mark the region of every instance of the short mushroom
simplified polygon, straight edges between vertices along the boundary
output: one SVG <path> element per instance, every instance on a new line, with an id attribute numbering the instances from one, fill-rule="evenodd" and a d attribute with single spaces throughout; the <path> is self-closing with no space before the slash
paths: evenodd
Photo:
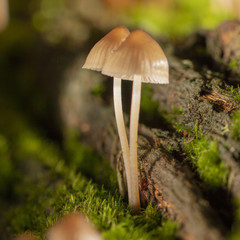
<path id="1" fill-rule="evenodd" d="M 85 63 L 82 68 L 100 71 L 102 70 L 102 67 L 107 58 L 122 44 L 130 33 L 128 29 L 124 26 L 120 26 L 115 28 L 95 44 L 88 55 Z M 123 115 L 122 105 L 121 82 L 121 78 L 114 78 L 113 91 L 114 101 L 113 99 L 117 126 L 118 131 L 122 150 L 125 168 L 128 182 L 129 174 L 130 176 L 128 165 L 129 167 L 129 147 L 125 127 Z"/>
<path id="2" fill-rule="evenodd" d="M 103 239 L 100 233 L 93 225 L 83 214 L 79 213 L 71 213 L 59 219 L 53 226 L 49 228 L 46 234 L 46 239 L 49 240 L 98 240 L 102 240 Z"/>
<path id="3" fill-rule="evenodd" d="M 106 75 L 127 80 L 133 80 L 132 99 L 130 121 L 130 164 L 129 168 L 131 173 L 129 180 L 127 177 L 128 185 L 129 206 L 137 213 L 140 209 L 140 203 L 138 181 L 137 149 L 138 124 L 140 107 L 141 89 L 141 82 L 150 83 L 156 83 L 165 84 L 169 83 L 169 70 L 167 58 L 158 43 L 150 36 L 142 30 L 134 30 L 120 46 L 117 50 L 112 53 L 105 61 L 101 72 Z"/>
<path id="4" fill-rule="evenodd" d="M 6 27 L 8 23 L 9 16 L 8 9 L 8 0 L 0 0 L 0 32 L 3 31 Z"/>
<path id="5" fill-rule="evenodd" d="M 15 238 L 12 240 L 37 240 L 37 238 L 30 232 L 26 232 L 21 234 L 20 234 Z"/>

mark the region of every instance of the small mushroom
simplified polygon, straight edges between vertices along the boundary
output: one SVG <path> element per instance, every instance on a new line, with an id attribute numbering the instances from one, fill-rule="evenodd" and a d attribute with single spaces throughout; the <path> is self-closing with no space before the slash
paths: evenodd
<path id="1" fill-rule="evenodd" d="M 129 203 L 130 207 L 137 213 L 140 209 L 140 205 L 138 181 L 137 149 L 138 126 L 140 106 L 141 90 L 141 82 L 150 83 L 156 83 L 165 84 L 169 83 L 169 70 L 167 58 L 158 43 L 142 30 L 134 30 L 120 46 L 120 47 L 109 56 L 104 63 L 102 70 L 103 74 L 114 77 L 133 81 L 132 97 L 130 121 L 130 156 L 129 167 L 125 167 L 130 169 L 130 178 L 127 178 Z"/>
<path id="2" fill-rule="evenodd" d="M 120 26 L 115 28 L 94 45 L 87 57 L 86 61 L 82 68 L 94 70 L 101 71 L 104 63 L 108 57 L 112 55 L 112 53 L 118 49 L 119 47 L 125 40 L 130 33 L 126 27 Z M 123 154 L 124 163 L 126 171 L 127 179 L 128 180 L 130 174 L 128 166 L 129 166 L 129 148 L 124 121 L 123 114 L 122 105 L 121 82 L 121 78 L 114 78 L 113 91 L 113 97 L 114 107 L 117 126 L 118 131 L 122 150 Z"/>
<path id="3" fill-rule="evenodd" d="M 37 240 L 37 238 L 30 232 L 27 232 L 20 234 L 15 238 L 13 239 L 16 240 Z"/>
<path id="4" fill-rule="evenodd" d="M 98 231 L 92 224 L 92 223 L 87 220 L 85 216 L 79 213 L 72 213 L 70 214 L 65 216 L 56 222 L 56 224 L 49 228 L 46 234 L 46 239 L 49 240 L 103 240 L 102 236 L 101 235 Z"/>
<path id="5" fill-rule="evenodd" d="M 8 0 L 0 0 L 0 32 L 3 31 L 6 27 L 8 23 L 9 16 L 8 9 Z"/>

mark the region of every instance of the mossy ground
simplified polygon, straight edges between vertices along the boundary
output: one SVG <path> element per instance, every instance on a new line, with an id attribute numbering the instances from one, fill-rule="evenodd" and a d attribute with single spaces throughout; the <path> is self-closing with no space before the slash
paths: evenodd
<path id="1" fill-rule="evenodd" d="M 185 147 L 188 155 L 187 159 L 192 163 L 198 173 L 200 177 L 204 182 L 207 187 L 211 188 L 226 187 L 229 170 L 220 157 L 220 154 L 218 148 L 217 141 L 209 139 L 202 135 L 189 142 L 185 142 Z"/>
<path id="2" fill-rule="evenodd" d="M 230 128 L 231 130 L 232 136 L 238 140 L 240 143 L 240 110 L 236 110 L 232 115 L 232 123 Z M 235 101 L 239 104 L 240 104 L 240 90 L 239 86 L 235 88 L 233 86 L 229 91 L 229 93 L 233 96 Z"/>
<path id="3" fill-rule="evenodd" d="M 1 166 L 0 176 L 2 184 L 0 186 L 1 200 L 1 215 L 0 222 L 5 232 L 0 232 L 1 239 L 8 239 L 17 234 L 26 231 L 31 231 L 41 239 L 44 239 L 45 233 L 50 226 L 60 217 L 72 211 L 80 210 L 90 218 L 106 239 L 175 239 L 176 224 L 166 220 L 150 205 L 137 216 L 132 214 L 128 206 L 119 195 L 117 185 L 115 173 L 110 169 L 108 161 L 100 156 L 91 149 L 81 144 L 74 133 L 68 133 L 65 142 L 60 146 L 34 131 L 21 115 L 9 105 L 5 114 L 1 119 L 0 124 L 1 133 L 0 136 L 0 162 Z M 6 101 L 5 104 L 0 106 L 0 110 L 7 105 Z M 4 128 L 8 123 L 9 129 Z"/>

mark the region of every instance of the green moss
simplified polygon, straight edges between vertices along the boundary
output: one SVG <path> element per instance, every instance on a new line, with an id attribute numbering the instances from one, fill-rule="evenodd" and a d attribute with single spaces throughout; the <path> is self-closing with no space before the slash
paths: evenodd
<path id="1" fill-rule="evenodd" d="M 106 85 L 102 83 L 99 84 L 93 87 L 92 92 L 93 95 L 98 97 L 102 97 L 103 95 L 106 91 Z"/>
<path id="2" fill-rule="evenodd" d="M 229 128 L 233 137 L 239 141 L 240 141 L 240 110 L 236 110 L 231 116 L 232 119 L 231 124 Z M 233 96 L 235 101 L 238 103 L 240 103 L 240 88 L 239 86 L 235 88 L 236 87 L 231 86 L 229 93 Z"/>
<path id="3" fill-rule="evenodd" d="M 212 28 L 219 24 L 222 21 L 233 17 L 231 13 L 227 13 L 224 9 L 219 9 L 214 11 L 210 3 L 210 1 L 206 0 L 199 1 L 179 0 L 174 1 L 174 5 L 170 3 L 162 4 L 160 8 L 160 6 L 152 3 L 138 4 L 132 8 L 129 14 L 129 20 L 131 24 L 135 26 L 147 28 L 151 32 L 155 34 L 167 35 L 173 38 L 186 35 L 190 33 L 197 28 Z"/>
<path id="4" fill-rule="evenodd" d="M 239 141 L 240 141 L 240 110 L 236 110 L 231 116 L 232 119 L 231 124 L 229 128 L 233 137 Z M 229 93 L 233 96 L 235 101 L 238 103 L 240 103 L 240 88 L 239 86 L 235 88 L 236 87 L 231 86 Z"/>
<path id="5" fill-rule="evenodd" d="M 236 88 L 235 89 L 232 85 L 229 91 L 229 93 L 233 96 L 235 101 L 239 103 L 240 103 L 240 90 L 239 86 Z"/>
<path id="6" fill-rule="evenodd" d="M 231 59 L 231 60 L 228 65 L 228 70 L 231 70 L 238 69 L 239 65 L 238 61 L 235 59 Z"/>
<path id="7" fill-rule="evenodd" d="M 142 215 L 135 216 L 131 218 L 127 218 L 129 222 L 119 225 L 115 226 L 112 230 L 111 235 L 106 234 L 105 236 L 104 234 L 105 239 L 111 239 L 112 236 L 117 237 L 113 239 L 123 239 L 120 237 L 124 237 L 127 239 L 170 239 L 175 239 L 174 235 L 173 237 L 173 232 L 175 232 L 176 226 L 176 224 L 170 221 L 163 221 L 163 218 L 158 213 L 152 206 L 153 205 L 149 204 L 145 211 L 140 214 Z M 150 233 L 147 237 L 144 233 L 146 232 Z M 125 224 L 127 223 L 130 228 L 126 228 Z M 133 233 L 130 237 L 129 232 L 129 230 Z M 139 230 L 134 232 L 134 228 L 136 228 Z"/>
<path id="8" fill-rule="evenodd" d="M 76 167 L 76 170 L 81 172 L 89 178 L 93 179 L 93 181 L 104 185 L 107 189 L 112 190 L 117 188 L 117 179 L 116 175 L 111 168 L 108 160 L 102 157 L 92 149 L 82 144 L 79 140 L 77 134 L 73 132 L 69 132 L 66 136 L 65 144 L 64 148 L 67 161 L 70 166 Z"/>
<path id="9" fill-rule="evenodd" d="M 12 235 L 28 230 L 34 233 L 43 240 L 46 231 L 58 218 L 72 211 L 79 210 L 86 214 L 93 222 L 103 235 L 105 239 L 160 239 L 175 239 L 176 224 L 165 220 L 151 205 L 138 216 L 132 215 L 131 211 L 119 194 L 115 179 L 115 175 L 109 166 L 107 161 L 102 158 L 91 149 L 81 144 L 75 134 L 68 134 L 64 146 L 61 148 L 53 142 L 45 138 L 40 136 L 23 120 L 22 116 L 9 107 L 0 121 L 0 129 L 2 133 L 0 137 L 0 157 L 7 160 L 0 163 L 1 167 L 3 164 L 5 170 L 1 172 L 1 176 L 10 175 L 12 183 L 4 182 L 6 188 L 11 188 L 11 198 L 0 205 L 1 216 L 0 219 L 0 224 L 5 230 L 0 236 L 1 239 L 10 239 Z M 7 122 L 9 129 L 5 128 Z M 8 204 L 8 208 L 4 207 Z"/>
<path id="10" fill-rule="evenodd" d="M 232 120 L 231 127 L 232 136 L 238 140 L 239 142 L 240 140 L 240 110 L 236 111 L 232 116 Z"/>
<path id="11" fill-rule="evenodd" d="M 20 138 L 15 147 L 16 153 L 16 158 L 21 158 L 23 166 L 30 165 L 38 166 L 37 171 L 32 175 L 27 172 L 23 178 L 18 180 L 15 187 L 16 195 L 25 201 L 25 202 L 9 211 L 5 217 L 9 228 L 16 234 L 29 229 L 43 239 L 45 231 L 61 216 L 75 210 L 80 210 L 88 216 L 107 239 L 142 239 L 156 239 L 160 236 L 164 239 L 174 239 L 174 235 L 176 227 L 175 224 L 166 221 L 150 206 L 138 216 L 133 216 L 128 206 L 122 200 L 117 191 L 113 192 L 108 192 L 102 187 L 93 183 L 84 177 L 76 170 L 77 168 L 73 161 L 70 165 L 66 165 L 64 161 L 59 154 L 60 152 L 53 144 L 38 137 L 34 134 L 30 135 L 24 135 Z M 82 155 L 81 158 L 87 157 L 86 151 L 80 151 Z"/>
<path id="12" fill-rule="evenodd" d="M 168 144 L 166 147 L 166 151 L 170 154 L 172 153 L 172 146 Z"/>
<path id="13" fill-rule="evenodd" d="M 211 140 L 203 136 L 203 134 L 195 129 L 195 139 L 188 144 L 186 140 L 185 146 L 188 156 L 188 160 L 192 162 L 192 163 L 196 168 L 196 170 L 203 181 L 211 188 L 222 187 L 226 186 L 229 170 L 221 160 L 216 140 Z"/>
<path id="14" fill-rule="evenodd" d="M 187 129 L 189 135 L 187 139 L 185 140 L 184 144 L 187 154 L 187 160 L 191 162 L 196 169 L 200 177 L 205 183 L 209 188 L 226 187 L 229 170 L 227 166 L 223 162 L 220 156 L 217 140 L 206 137 L 196 123 L 193 125 L 192 129 Z"/>
<path id="15" fill-rule="evenodd" d="M 183 125 L 177 122 L 176 121 L 173 125 L 173 126 L 177 133 L 182 133 L 185 128 Z"/>
<path id="16" fill-rule="evenodd" d="M 239 229 L 240 221 L 240 198 L 236 199 L 235 199 L 234 203 L 236 208 L 235 213 L 235 220 L 233 226 L 232 234 L 231 235 L 230 240 L 239 240 L 240 238 L 240 227 Z"/>

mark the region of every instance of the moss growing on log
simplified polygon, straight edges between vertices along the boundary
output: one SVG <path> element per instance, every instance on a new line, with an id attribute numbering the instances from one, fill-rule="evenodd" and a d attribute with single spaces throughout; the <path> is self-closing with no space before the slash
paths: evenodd
<path id="1" fill-rule="evenodd" d="M 15 233 L 19 233 L 28 229 L 43 238 L 46 230 L 60 217 L 72 211 L 79 210 L 86 214 L 94 223 L 106 239 L 120 239 L 124 238 L 129 239 L 156 239 L 160 236 L 164 239 L 174 239 L 174 235 L 176 226 L 171 222 L 163 220 L 161 216 L 150 206 L 139 216 L 132 216 L 128 207 L 122 200 L 116 190 L 114 193 L 109 192 L 88 180 L 76 171 L 78 164 L 74 165 L 73 162 L 68 167 L 59 155 L 59 151 L 55 146 L 33 134 L 26 136 L 22 136 L 17 144 L 17 149 L 18 155 L 14 156 L 26 160 L 21 164 L 28 165 L 38 165 L 40 170 L 32 176 L 26 175 L 17 185 L 19 197 L 24 198 L 24 203 L 10 211 L 6 216 L 10 229 Z M 85 160 L 88 158 L 86 150 L 78 149 L 78 154 L 83 156 L 80 157 Z"/>
<path id="2" fill-rule="evenodd" d="M 220 155 L 217 144 L 217 140 L 212 140 L 204 136 L 201 131 L 197 131 L 197 125 L 194 128 L 195 139 L 190 142 L 185 141 L 185 147 L 188 155 L 187 159 L 191 161 L 195 167 L 201 179 L 211 188 L 222 187 L 226 186 L 229 169 L 227 167 L 223 162 L 220 157 Z"/>
<path id="3" fill-rule="evenodd" d="M 9 239 L 14 235 L 18 234 L 27 230 L 32 232 L 41 239 L 44 239 L 45 231 L 60 217 L 72 211 L 80 210 L 89 217 L 101 232 L 105 239 L 160 239 L 175 239 L 176 224 L 166 220 L 150 205 L 138 216 L 133 216 L 127 204 L 123 201 L 118 192 L 116 184 L 115 175 L 105 160 L 90 149 L 79 142 L 77 136 L 69 133 L 63 149 L 49 140 L 39 136 L 22 118 L 20 115 L 9 107 L 5 115 L 1 118 L 0 125 L 1 130 L 7 122 L 14 125 L 14 131 L 11 131 L 11 127 L 4 131 L 0 139 L 0 159 L 7 159 L 13 166 L 4 165 L 10 171 L 9 176 L 14 186 L 11 191 L 12 200 L 10 201 L 6 198 L 0 208 L 2 215 L 0 219 L 0 225 L 4 226 L 5 232 L 0 234 L 0 239 Z M 6 181 L 5 188 L 11 188 L 10 182 Z M 14 118 L 20 124 L 13 124 Z M 14 116 L 10 121 L 8 116 Z M 93 183 L 91 179 L 98 183 Z M 4 206 L 8 206 L 7 210 Z"/>
<path id="4" fill-rule="evenodd" d="M 187 133 L 188 137 L 183 141 L 188 160 L 192 163 L 200 177 L 205 183 L 208 187 L 212 188 L 225 187 L 227 183 L 227 179 L 229 171 L 228 167 L 224 164 L 220 157 L 220 153 L 218 149 L 218 144 L 216 139 L 210 139 L 209 137 L 205 137 L 201 130 L 198 129 L 198 125 L 195 123 L 191 129 L 187 129 Z M 152 117 L 154 116 L 158 119 L 164 119 L 168 124 L 173 126 L 176 132 L 180 134 L 182 138 L 183 133 L 186 128 L 182 124 L 177 121 L 176 116 L 178 116 L 182 113 L 181 109 L 172 108 L 171 112 L 167 113 L 159 107 L 158 102 L 153 100 L 152 94 L 152 87 L 144 86 L 142 95 L 141 110 L 148 117 L 147 121 L 153 121 Z M 240 125 L 240 111 L 238 116 L 236 112 L 236 117 L 233 117 L 233 131 L 236 136 L 240 136 L 239 123 Z M 231 89 L 232 93 L 236 98 L 240 100 L 240 96 L 239 91 Z M 171 147 L 167 146 L 166 150 L 171 153 Z"/>
<path id="5" fill-rule="evenodd" d="M 232 116 L 232 122 L 231 126 L 232 136 L 240 141 L 240 110 L 236 111 Z"/>
<path id="6" fill-rule="evenodd" d="M 76 171 L 82 172 L 86 177 L 90 178 L 95 182 L 101 185 L 102 183 L 108 190 L 115 190 L 118 185 L 116 175 L 110 166 L 109 161 L 101 156 L 91 148 L 82 144 L 79 140 L 78 135 L 74 132 L 67 132 L 64 146 L 64 150 L 67 160 L 67 162 L 71 167 L 76 168 Z"/>

